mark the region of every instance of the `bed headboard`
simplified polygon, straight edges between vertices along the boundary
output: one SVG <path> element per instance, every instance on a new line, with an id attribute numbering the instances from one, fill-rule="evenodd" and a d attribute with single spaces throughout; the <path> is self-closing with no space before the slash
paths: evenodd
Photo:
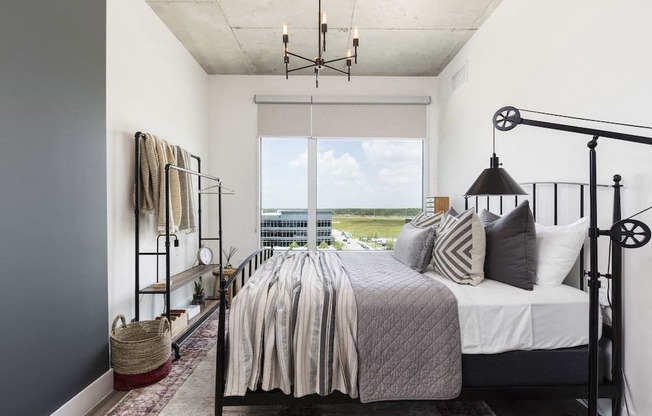
<path id="1" fill-rule="evenodd" d="M 547 212 L 552 212 L 552 221 L 551 225 L 559 225 L 560 203 L 560 195 L 562 204 L 567 207 L 571 202 L 569 198 L 576 194 L 575 201 L 572 205 L 577 204 L 577 216 L 573 220 L 585 216 L 586 198 L 588 198 L 588 183 L 568 182 L 527 182 L 518 184 L 531 191 L 529 195 L 525 196 L 505 196 L 501 195 L 493 196 L 465 196 L 465 210 L 474 207 L 477 213 L 481 209 L 495 210 L 497 205 L 499 209 L 498 213 L 501 215 L 515 207 L 524 200 L 529 200 L 535 221 L 537 221 L 537 207 L 547 209 Z M 598 188 L 611 188 L 611 185 L 598 184 Z"/>
<path id="2" fill-rule="evenodd" d="M 522 195 L 506 196 L 502 195 L 488 196 L 464 196 L 465 210 L 472 208 L 479 213 L 483 208 L 501 215 L 509 212 L 524 200 L 529 200 L 535 222 L 547 225 L 561 225 L 573 222 L 580 218 L 588 215 L 589 184 L 577 182 L 526 182 L 520 184 L 530 195 Z M 598 184 L 598 189 L 606 192 L 599 192 L 598 196 L 602 205 L 606 207 L 614 205 L 614 212 L 612 218 L 601 218 L 601 221 L 610 224 L 620 219 L 620 198 L 608 190 L 616 186 L 621 187 L 619 180 L 613 185 Z M 580 289 L 584 290 L 586 285 L 585 266 L 586 259 L 584 246 L 580 253 L 577 274 Z"/>

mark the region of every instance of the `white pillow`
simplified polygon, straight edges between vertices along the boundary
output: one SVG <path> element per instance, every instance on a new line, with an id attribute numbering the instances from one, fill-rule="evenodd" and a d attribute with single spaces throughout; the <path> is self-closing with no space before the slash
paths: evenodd
<path id="1" fill-rule="evenodd" d="M 536 269 L 536 285 L 553 287 L 561 284 L 572 268 L 576 261 L 582 246 L 587 236 L 587 232 L 589 224 L 589 217 L 584 217 L 571 224 L 559 226 L 544 226 L 540 224 L 535 224 L 536 230 L 536 256 L 537 260 Z"/>

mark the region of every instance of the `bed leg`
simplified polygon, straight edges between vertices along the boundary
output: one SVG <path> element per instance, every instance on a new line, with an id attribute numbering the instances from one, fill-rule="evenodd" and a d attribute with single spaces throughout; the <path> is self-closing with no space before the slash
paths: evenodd
<path id="1" fill-rule="evenodd" d="M 226 280 L 220 275 L 220 286 L 219 291 L 220 295 L 219 306 L 217 344 L 215 391 L 215 416 L 221 416 L 223 412 L 223 401 L 224 395 L 226 358 L 225 356 L 226 352 L 225 344 L 226 345 L 225 331 L 226 323 L 226 298 L 227 294 L 226 285 Z"/>
<path id="2" fill-rule="evenodd" d="M 619 392 L 617 397 L 612 399 L 612 416 L 621 416 L 621 407 L 622 409 L 621 402 L 621 396 L 620 392 Z"/>
<path id="3" fill-rule="evenodd" d="M 174 361 L 178 360 L 181 356 L 180 352 L 180 348 L 178 344 L 177 343 L 173 343 L 172 342 L 171 347 L 174 352 Z"/>

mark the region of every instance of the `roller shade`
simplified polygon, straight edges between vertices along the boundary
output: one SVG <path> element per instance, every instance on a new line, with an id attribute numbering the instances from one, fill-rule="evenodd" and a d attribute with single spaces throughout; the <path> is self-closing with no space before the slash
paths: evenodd
<path id="1" fill-rule="evenodd" d="M 313 108 L 313 137 L 353 137 L 376 138 L 427 138 L 427 114 L 425 105 L 367 104 L 315 104 Z"/>
<path id="2" fill-rule="evenodd" d="M 405 96 L 393 97 L 371 96 L 346 96 L 342 97 L 328 96 L 256 96 L 257 109 L 257 131 L 259 136 L 279 136 L 383 138 L 427 138 L 427 129 L 428 119 L 427 106 L 430 102 L 430 96 Z"/>
<path id="3" fill-rule="evenodd" d="M 282 136 L 287 137 L 298 136 L 307 137 L 311 136 L 311 111 L 310 104 L 258 104 L 257 109 L 257 136 Z"/>

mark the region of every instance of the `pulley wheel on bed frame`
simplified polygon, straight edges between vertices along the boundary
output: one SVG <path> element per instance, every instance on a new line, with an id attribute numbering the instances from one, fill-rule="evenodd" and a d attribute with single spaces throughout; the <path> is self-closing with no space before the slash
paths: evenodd
<path id="1" fill-rule="evenodd" d="M 494 115 L 493 118 L 493 124 L 496 129 L 500 131 L 507 131 L 511 130 L 517 126 L 522 121 L 519 110 L 514 107 L 508 106 L 500 108 Z"/>
<path id="2" fill-rule="evenodd" d="M 646 224 L 638 220 L 632 219 L 624 219 L 613 224 L 610 230 L 610 237 L 614 243 L 624 248 L 638 248 L 643 246 L 649 242 L 651 237 L 651 230 Z"/>

